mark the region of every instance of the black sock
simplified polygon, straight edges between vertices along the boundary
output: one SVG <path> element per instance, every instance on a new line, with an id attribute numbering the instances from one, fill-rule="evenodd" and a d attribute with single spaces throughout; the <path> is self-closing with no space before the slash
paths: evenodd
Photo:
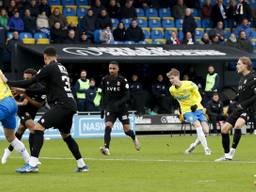
<path id="1" fill-rule="evenodd" d="M 110 143 L 111 139 L 111 131 L 112 131 L 111 127 L 107 126 L 105 129 L 104 140 L 104 144 L 105 148 L 109 148 Z"/>
<path id="2" fill-rule="evenodd" d="M 133 139 L 131 140 L 135 140 L 135 135 L 133 130 L 130 130 L 126 132 L 124 133 Z"/>
<path id="3" fill-rule="evenodd" d="M 29 136 L 28 142 L 29 140 L 30 155 L 32 152 L 33 147 L 32 149 L 33 143 L 34 133 L 30 133 Z"/>
<path id="4" fill-rule="evenodd" d="M 237 146 L 240 140 L 242 134 L 241 133 L 241 129 L 235 129 L 234 135 L 233 138 L 232 148 L 236 149 Z"/>
<path id="5" fill-rule="evenodd" d="M 79 150 L 79 147 L 77 143 L 71 136 L 70 134 L 69 136 L 63 139 L 66 143 L 69 149 L 72 153 L 76 160 L 77 160 L 82 158 L 81 154 Z"/>
<path id="6" fill-rule="evenodd" d="M 33 135 L 32 143 L 31 150 L 32 148 L 31 155 L 31 156 L 36 157 L 38 158 L 39 156 L 40 151 L 43 145 L 44 139 L 44 132 L 42 131 L 36 130 Z"/>
<path id="7" fill-rule="evenodd" d="M 226 134 L 222 133 L 222 143 L 224 150 L 225 153 L 229 153 L 230 149 L 230 141 L 229 134 Z"/>
<path id="8" fill-rule="evenodd" d="M 21 134 L 17 132 L 16 131 L 15 135 L 17 139 L 21 140 L 23 133 Z M 8 147 L 9 151 L 13 151 L 13 149 L 14 149 L 12 145 L 9 145 Z"/>

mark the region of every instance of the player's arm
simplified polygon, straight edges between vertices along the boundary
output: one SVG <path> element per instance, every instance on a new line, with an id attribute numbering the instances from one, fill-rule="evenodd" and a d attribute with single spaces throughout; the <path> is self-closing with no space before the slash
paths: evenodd
<path id="1" fill-rule="evenodd" d="M 19 106 L 24 106 L 28 104 L 28 100 L 26 99 L 26 95 L 24 95 L 20 96 L 24 98 L 23 99 L 22 101 L 16 101 L 16 104 Z"/>
<path id="2" fill-rule="evenodd" d="M 255 102 L 256 98 L 256 78 L 253 79 L 253 80 L 249 82 L 246 88 L 248 88 L 245 90 L 253 91 L 253 96 L 252 96 L 248 99 L 244 100 L 238 104 L 241 106 L 238 106 L 242 108 L 246 108 L 248 107 Z"/>
<path id="3" fill-rule="evenodd" d="M 197 86 L 196 84 L 192 82 L 190 88 L 191 94 L 194 95 L 195 99 L 196 98 L 201 102 L 202 99 Z"/>

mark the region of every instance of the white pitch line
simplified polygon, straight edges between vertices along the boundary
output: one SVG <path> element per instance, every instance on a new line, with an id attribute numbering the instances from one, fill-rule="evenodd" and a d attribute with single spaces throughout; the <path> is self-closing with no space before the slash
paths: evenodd
<path id="1" fill-rule="evenodd" d="M 87 157 L 89 158 L 84 158 L 85 160 L 94 161 L 115 161 L 140 162 L 158 162 L 180 163 L 214 163 L 219 164 L 223 163 L 242 164 L 256 164 L 256 161 L 238 161 L 238 160 L 219 162 L 214 162 L 214 160 L 210 161 L 211 160 L 182 160 L 164 159 L 131 159 L 113 158 L 93 158 Z M 64 157 L 40 157 L 40 159 L 59 160 L 74 160 L 74 158 Z M 9 157 L 15 159 L 20 159 L 20 157 L 16 156 L 18 157 L 12 156 L 14 157 Z"/>

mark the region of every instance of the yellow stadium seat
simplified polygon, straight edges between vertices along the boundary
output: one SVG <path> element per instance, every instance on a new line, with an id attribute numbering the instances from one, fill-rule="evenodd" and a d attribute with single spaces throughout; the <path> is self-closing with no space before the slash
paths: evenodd
<path id="1" fill-rule="evenodd" d="M 40 38 L 37 40 L 37 44 L 50 44 L 50 42 L 48 38 Z"/>
<path id="2" fill-rule="evenodd" d="M 148 44 L 152 44 L 152 39 L 145 39 L 144 41 L 148 43 Z"/>
<path id="3" fill-rule="evenodd" d="M 160 44 L 161 45 L 166 44 L 166 39 L 154 39 L 154 44 Z"/>
<path id="4" fill-rule="evenodd" d="M 74 23 L 77 27 L 78 23 L 78 17 L 76 16 L 68 16 L 66 17 L 68 24 Z"/>
<path id="5" fill-rule="evenodd" d="M 52 5 L 51 7 L 51 11 L 52 13 L 55 8 L 59 8 L 59 9 L 62 14 L 63 8 L 63 6 L 61 5 Z"/>
<path id="6" fill-rule="evenodd" d="M 35 44 L 35 39 L 33 38 L 24 38 L 23 41 L 24 44 Z"/>

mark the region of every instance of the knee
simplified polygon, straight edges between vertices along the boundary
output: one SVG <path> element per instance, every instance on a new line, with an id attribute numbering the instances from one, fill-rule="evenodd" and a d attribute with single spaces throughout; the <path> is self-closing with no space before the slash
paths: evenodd
<path id="1" fill-rule="evenodd" d="M 230 129 L 228 128 L 230 127 L 225 126 L 221 128 L 221 133 L 224 134 L 228 134 Z"/>

